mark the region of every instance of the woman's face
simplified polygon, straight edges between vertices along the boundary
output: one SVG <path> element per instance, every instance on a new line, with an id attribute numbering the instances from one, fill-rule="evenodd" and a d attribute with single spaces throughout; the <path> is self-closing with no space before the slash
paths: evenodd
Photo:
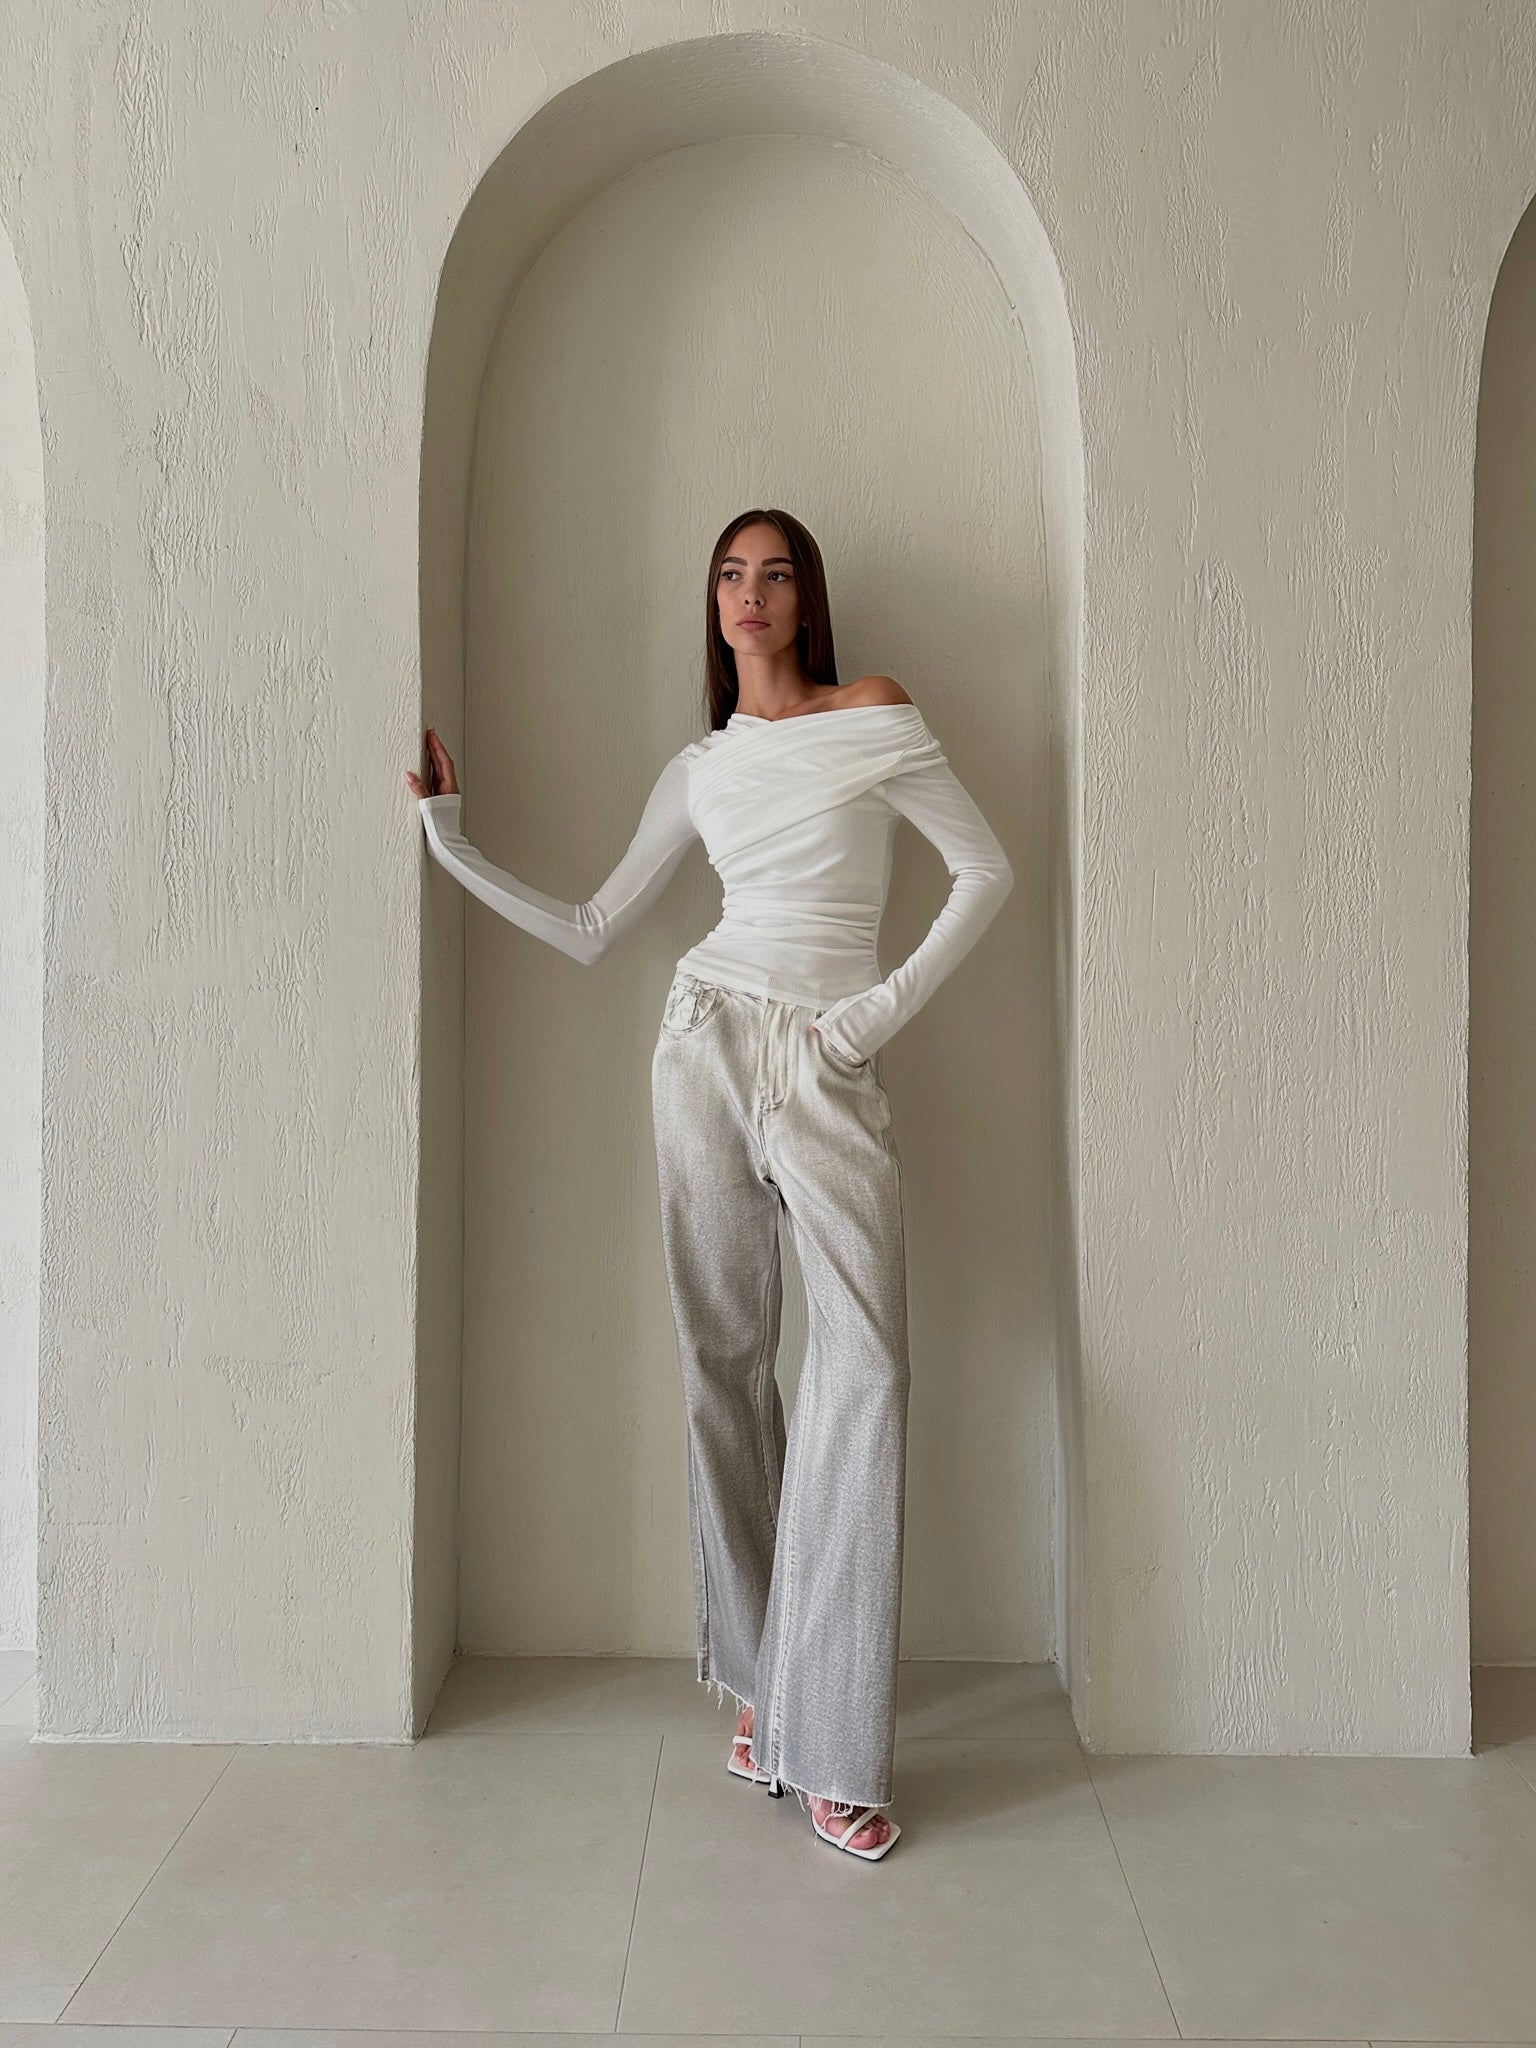
<path id="1" fill-rule="evenodd" d="M 785 538 L 778 528 L 764 521 L 742 527 L 729 543 L 719 571 L 716 591 L 721 632 L 735 653 L 768 654 L 794 648 L 801 616 L 799 598 Z"/>

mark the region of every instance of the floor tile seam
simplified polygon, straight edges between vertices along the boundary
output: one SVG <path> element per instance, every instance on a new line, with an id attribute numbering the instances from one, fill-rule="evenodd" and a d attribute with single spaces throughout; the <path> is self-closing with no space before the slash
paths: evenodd
<path id="1" fill-rule="evenodd" d="M 1069 1735 L 1010 1733 L 930 1733 L 909 1732 L 897 1734 L 897 1741 L 1033 1743 L 1077 1750 L 1079 1754 L 1085 1754 L 1076 1738 Z M 1069 2039 L 1065 2036 L 1052 2038 Z"/>
<path id="2" fill-rule="evenodd" d="M 1526 1772 L 1514 1758 L 1500 1752 L 1493 1752 L 1501 1757 L 1502 1761 L 1528 1791 L 1536 1796 L 1536 1777 L 1528 1776 Z"/>
<path id="3" fill-rule="evenodd" d="M 635 1725 L 632 1717 L 622 1717 L 611 1727 L 587 1728 L 551 1728 L 449 1729 L 425 1732 L 410 1748 L 428 1740 L 501 1740 L 525 1737 L 555 1737 L 605 1741 L 629 1738 L 656 1741 L 668 1736 L 708 1732 L 703 1730 L 679 1729 L 661 1720 L 652 1728 Z M 354 1747 L 358 1745 L 323 1745 L 294 1743 L 286 1745 L 265 1745 L 269 1747 Z"/>
<path id="4" fill-rule="evenodd" d="M 1536 1798 L 1536 1780 L 1530 1779 L 1514 1760 L 1500 1751 L 1476 1753 L 1465 1761 L 1474 1762 L 1491 1762 L 1502 1777 L 1506 1773 L 1513 1778 L 1520 1791 L 1515 1797 L 1519 1801 L 1522 1813 L 1530 1812 L 1525 1805 L 1526 1798 Z M 1514 2043 L 1514 2048 L 1528 2048 L 1525 2041 Z M 1535 2029 L 1529 2040 L 1536 2041 Z"/>
<path id="5" fill-rule="evenodd" d="M 231 1753 L 182 1826 L 177 1832 L 128 1906 L 51 2024 L 95 2024 L 67 2020 L 69 2007 L 84 1988 L 89 1978 L 120 1934 L 141 1901 L 201 1811 L 245 1746 L 237 1744 L 231 1747 Z"/>
<path id="6" fill-rule="evenodd" d="M 453 1738 L 460 1739 L 495 1739 L 523 1735 L 578 1736 L 606 1740 L 618 1732 L 617 1728 L 596 1728 L 443 1729 L 425 1731 L 420 1740 Z M 1008 1734 L 897 1734 L 897 1742 L 952 1742 L 1023 1743 L 1074 1749 L 1081 1755 L 1087 1755 L 1071 1736 Z M 658 1735 L 685 1736 L 712 1734 L 709 1730 L 677 1727 L 664 1723 L 651 1732 Z M 356 1747 L 349 1744 L 322 1745 L 294 1743 L 244 1746 L 271 1747 Z M 623 1723 L 626 1732 L 643 1733 L 630 1720 Z"/>
<path id="7" fill-rule="evenodd" d="M 1144 1920 L 1141 1908 L 1124 1865 L 1119 1845 L 1102 1802 L 1089 1757 L 1085 1754 L 1083 1759 L 1085 1775 L 1092 1791 L 1106 1836 L 1110 1843 L 1125 1890 L 1137 1920 L 1140 1931 L 1178 2038 L 1184 2039 L 1183 2029 L 1165 1982 L 1162 1970 Z"/>
<path id="8" fill-rule="evenodd" d="M 612 2030 L 616 2035 L 620 2030 L 623 2000 L 642 1890 L 645 1865 L 666 1739 L 664 1730 L 657 1743 L 652 1785 L 645 1829 L 637 1866 L 631 1914 L 615 2009 L 615 2017 Z"/>

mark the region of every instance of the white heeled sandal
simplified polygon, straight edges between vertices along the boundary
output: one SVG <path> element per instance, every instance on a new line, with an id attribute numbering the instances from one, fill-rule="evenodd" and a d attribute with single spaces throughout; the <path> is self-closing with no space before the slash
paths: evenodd
<path id="1" fill-rule="evenodd" d="M 894 1844 L 901 1832 L 901 1827 L 875 1806 L 858 1807 L 850 1817 L 828 1816 L 837 1823 L 838 1833 L 823 1826 L 807 1805 L 815 1834 L 833 1847 L 863 1860 L 879 1860 Z M 751 1765 L 744 1756 L 738 1760 L 738 1751 L 749 1750 L 753 1736 L 744 1732 L 734 1738 L 727 1768 L 730 1772 L 755 1784 L 767 1784 L 771 1796 L 781 1798 L 789 1788 L 772 1774 Z M 885 1817 L 889 1831 L 884 1840 L 872 1848 L 852 1848 L 852 1838 L 868 1825 L 873 1817 Z"/>
<path id="2" fill-rule="evenodd" d="M 887 1816 L 882 1816 L 880 1807 L 866 1806 L 858 1809 L 849 1817 L 839 1815 L 827 1816 L 841 1832 L 835 1833 L 822 1825 L 811 1810 L 812 1828 L 821 1840 L 844 1852 L 864 1860 L 878 1860 L 893 1846 L 901 1832 L 900 1826 Z M 869 1825 L 873 1817 L 884 1817 L 890 1830 L 884 1840 L 872 1847 L 856 1848 L 852 1846 L 852 1837 Z"/>
<path id="3" fill-rule="evenodd" d="M 753 1738 L 751 1734 L 739 1734 L 734 1739 L 727 1767 L 730 1773 L 757 1785 L 767 1785 L 770 1781 L 770 1774 L 752 1765 L 746 1756 L 738 1754 L 744 1750 L 749 1750 Z"/>

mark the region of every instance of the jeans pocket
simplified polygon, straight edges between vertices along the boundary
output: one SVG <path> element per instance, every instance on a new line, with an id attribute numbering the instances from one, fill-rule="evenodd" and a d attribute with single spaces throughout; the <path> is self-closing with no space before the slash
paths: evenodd
<path id="1" fill-rule="evenodd" d="M 851 1060 L 837 1050 L 819 1029 L 813 1027 L 813 1035 L 823 1054 L 836 1069 L 851 1075 L 861 1075 L 872 1071 L 872 1054 L 856 1061 Z"/>
<path id="2" fill-rule="evenodd" d="M 724 996 L 723 987 L 691 977 L 678 977 L 668 991 L 662 1018 L 662 1031 L 671 1038 L 688 1036 L 702 1027 L 720 1006 Z"/>

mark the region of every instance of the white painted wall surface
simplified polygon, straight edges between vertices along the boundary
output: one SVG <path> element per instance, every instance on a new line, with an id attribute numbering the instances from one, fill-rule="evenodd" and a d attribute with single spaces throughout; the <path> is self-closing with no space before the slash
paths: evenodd
<path id="1" fill-rule="evenodd" d="M 37 1422 L 41 1173 L 43 901 L 44 512 L 42 447 L 30 317 L 12 245 L 0 228 L 0 734 L 4 735 L 5 791 L 0 806 L 0 1648 L 34 1648 L 36 1639 Z"/>
<path id="2" fill-rule="evenodd" d="M 1536 1135 L 1536 716 L 1536 210 L 1533 205 L 1520 223 L 1498 275 L 1482 361 L 1476 479 L 1473 611 L 1474 689 L 1472 768 L 1469 1064 L 1469 1358 L 1471 1441 L 1472 1634 L 1474 1662 L 1536 1663 Z"/>
<path id="3" fill-rule="evenodd" d="M 1536 19 L 1516 0 L 1403 9 L 1387 0 L 1085 10 L 1067 1 L 886 11 L 693 0 L 585 16 L 544 0 L 517 11 L 424 5 L 406 17 L 211 16 L 161 2 L 109 20 L 19 0 L 10 17 L 0 201 L 32 307 L 48 479 L 48 872 L 40 1727 L 46 1735 L 401 1736 L 420 1715 L 415 1354 L 441 1348 L 444 1310 L 418 1332 L 417 1159 L 428 1209 L 458 1200 L 419 1124 L 421 1048 L 442 1049 L 420 977 L 421 846 L 400 778 L 418 740 L 417 501 L 427 347 L 442 256 L 482 172 L 546 100 L 634 51 L 731 27 L 807 32 L 879 57 L 971 113 L 1017 168 L 1060 265 L 1077 357 L 1087 477 L 1080 826 L 1051 882 L 1064 987 L 1081 971 L 1080 1072 L 1080 1236 L 1055 1248 L 1082 1287 L 1058 1312 L 1083 1345 L 1077 1710 L 1095 1748 L 1457 1753 L 1467 1745 L 1465 1021 L 1471 503 L 1478 356 L 1493 277 L 1531 188 Z M 439 1468 L 451 1415 L 440 1368 L 428 1383 Z M 434 1467 L 432 1584 L 452 1534 Z"/>

